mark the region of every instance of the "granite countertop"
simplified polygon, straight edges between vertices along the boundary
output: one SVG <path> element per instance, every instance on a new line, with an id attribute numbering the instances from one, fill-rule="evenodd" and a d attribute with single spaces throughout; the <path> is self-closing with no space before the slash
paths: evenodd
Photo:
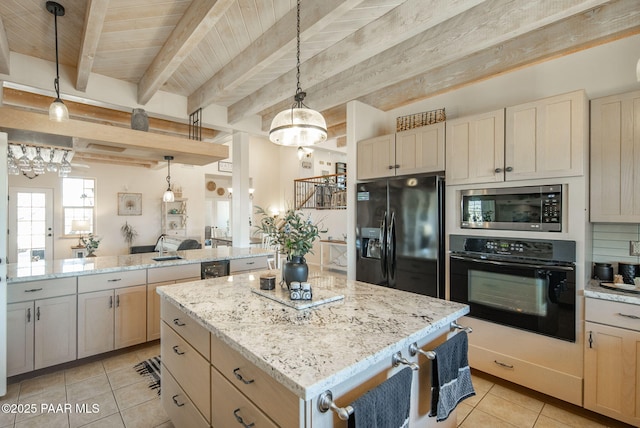
<path id="1" fill-rule="evenodd" d="M 11 263 L 7 265 L 7 280 L 8 284 L 23 282 L 92 274 L 181 265 L 221 260 L 246 258 L 269 254 L 273 251 L 260 248 L 249 248 L 222 247 L 218 248 L 211 248 L 168 252 L 163 255 L 179 255 L 182 259 L 159 261 L 152 260 L 158 256 L 158 252 L 116 256 L 104 256 L 81 258 L 59 259 L 48 262 L 43 260 L 27 263 Z"/>
<path id="2" fill-rule="evenodd" d="M 600 286 L 600 280 L 590 280 L 586 286 L 584 292 L 585 297 L 595 298 L 604 300 L 608 300 L 639 305 L 640 305 L 640 289 L 638 293 L 620 290 L 621 291 L 605 288 Z"/>
<path id="3" fill-rule="evenodd" d="M 391 362 L 392 355 L 398 351 L 409 358 L 408 348 L 411 343 L 423 340 L 469 312 L 467 305 L 346 279 L 342 276 L 310 271 L 309 279 L 314 291 L 321 290 L 343 295 L 343 299 L 306 309 L 299 310 L 254 293 L 251 288 L 259 288 L 259 272 L 222 278 L 158 287 L 157 291 L 162 298 L 175 305 L 251 362 L 262 369 L 299 397 L 308 400 L 382 361 Z"/>

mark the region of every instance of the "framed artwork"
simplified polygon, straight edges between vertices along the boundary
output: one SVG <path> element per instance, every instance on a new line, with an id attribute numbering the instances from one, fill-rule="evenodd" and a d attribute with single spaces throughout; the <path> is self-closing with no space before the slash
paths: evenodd
<path id="1" fill-rule="evenodd" d="M 232 172 L 232 162 L 223 161 L 219 161 L 218 164 L 218 170 L 221 172 Z"/>
<path id="2" fill-rule="evenodd" d="M 124 216 L 137 215 L 142 215 L 142 193 L 118 193 L 118 215 Z"/>

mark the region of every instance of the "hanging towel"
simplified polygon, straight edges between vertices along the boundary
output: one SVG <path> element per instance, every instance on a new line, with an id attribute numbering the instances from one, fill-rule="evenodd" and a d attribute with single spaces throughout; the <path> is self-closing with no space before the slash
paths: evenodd
<path id="1" fill-rule="evenodd" d="M 438 422 L 446 420 L 458 403 L 467 398 L 475 395 L 468 364 L 468 342 L 467 333 L 463 331 L 458 333 L 435 349 L 436 358 L 432 362 L 432 395 L 430 416 L 435 416 Z"/>
<path id="2" fill-rule="evenodd" d="M 411 368 L 407 367 L 375 388 L 367 392 L 350 405 L 354 410 L 348 421 L 348 428 L 401 428 L 408 427 L 411 396 L 411 385 L 413 372 Z"/>

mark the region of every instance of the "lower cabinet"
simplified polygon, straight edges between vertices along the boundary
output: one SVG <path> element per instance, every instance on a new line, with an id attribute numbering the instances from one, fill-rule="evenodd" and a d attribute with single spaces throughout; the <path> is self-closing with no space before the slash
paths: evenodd
<path id="1" fill-rule="evenodd" d="M 624 303 L 587 298 L 585 314 L 585 368 L 584 391 L 584 407 L 635 426 L 640 426 L 640 306 Z"/>
<path id="2" fill-rule="evenodd" d="M 78 294 L 78 358 L 81 358 L 145 342 L 147 321 L 146 317 L 147 295 L 147 289 L 145 285 L 136 286 Z"/>
<path id="3" fill-rule="evenodd" d="M 267 257 L 268 258 L 265 254 L 264 256 L 258 256 L 245 258 L 233 259 L 230 260 L 230 274 L 246 272 L 255 270 L 268 269 Z"/>
<path id="4" fill-rule="evenodd" d="M 11 376 L 74 360 L 76 359 L 76 295 L 71 295 L 38 300 L 7 304 L 7 375 Z"/>

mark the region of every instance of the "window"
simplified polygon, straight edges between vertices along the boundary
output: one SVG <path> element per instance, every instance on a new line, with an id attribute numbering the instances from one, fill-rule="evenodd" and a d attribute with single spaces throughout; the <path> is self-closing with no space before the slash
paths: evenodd
<path id="1" fill-rule="evenodd" d="M 63 179 L 63 187 L 62 191 L 63 201 L 63 214 L 64 236 L 80 236 L 95 232 L 94 221 L 95 209 L 95 179 L 85 178 L 75 178 L 67 177 Z"/>

